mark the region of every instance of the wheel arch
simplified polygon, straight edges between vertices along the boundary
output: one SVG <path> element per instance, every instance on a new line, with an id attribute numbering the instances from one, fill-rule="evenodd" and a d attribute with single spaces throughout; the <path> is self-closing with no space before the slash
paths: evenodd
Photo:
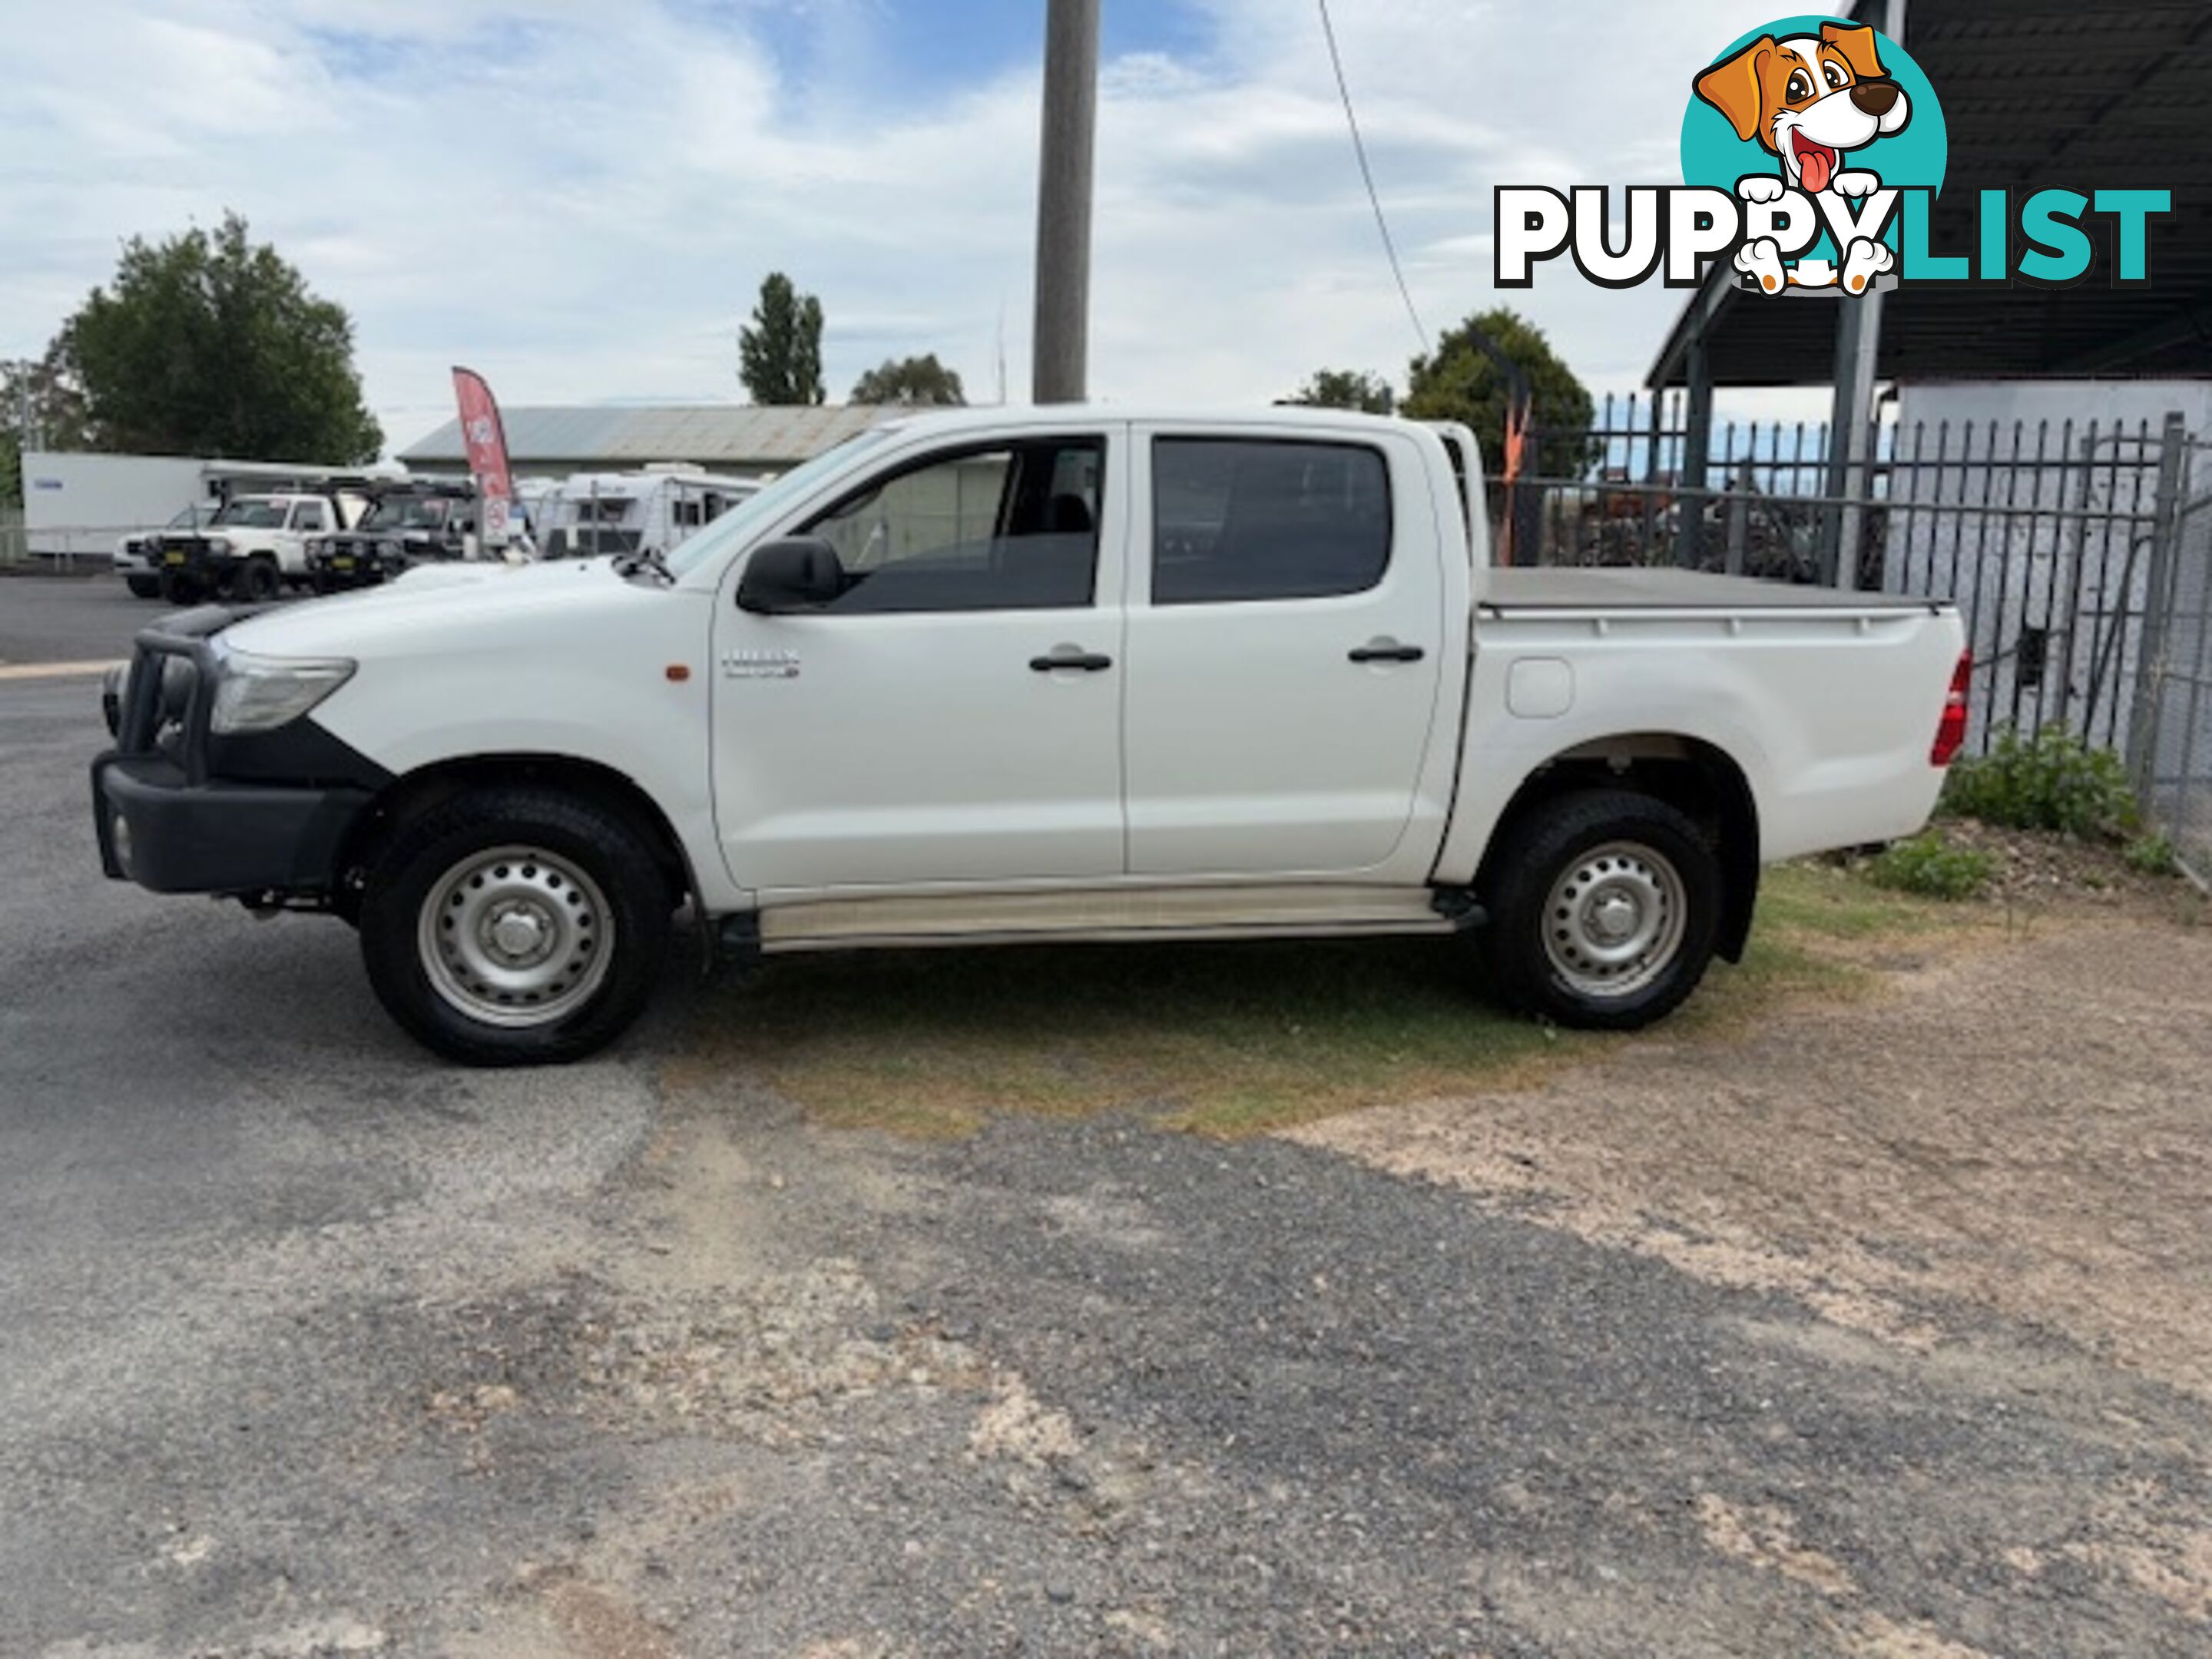
<path id="1" fill-rule="evenodd" d="M 1476 876 L 1475 891 L 1480 895 L 1522 818 L 1534 808 L 1565 793 L 1597 786 L 1638 791 L 1667 801 L 1688 815 L 1712 840 L 1723 875 L 1723 902 L 1715 952 L 1731 963 L 1742 959 L 1756 905 L 1760 872 L 1759 817 L 1755 795 L 1742 768 L 1727 751 L 1709 741 L 1677 733 L 1650 731 L 1626 732 L 1584 740 L 1546 760 L 1525 777 L 1497 820 Z"/>
<path id="2" fill-rule="evenodd" d="M 614 810 L 632 825 L 649 847 L 674 898 L 702 902 L 699 884 L 685 848 L 665 810 L 634 778 L 603 763 L 553 753 L 518 752 L 474 756 L 434 763 L 393 778 L 358 815 L 338 853 L 335 888 L 341 908 L 349 915 L 356 906 L 366 872 L 381 848 L 404 827 L 444 802 L 476 789 L 530 787 L 579 796 Z"/>

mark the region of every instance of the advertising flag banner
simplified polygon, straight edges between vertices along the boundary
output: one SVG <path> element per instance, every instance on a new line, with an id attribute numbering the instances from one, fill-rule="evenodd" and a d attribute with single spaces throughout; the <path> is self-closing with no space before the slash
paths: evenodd
<path id="1" fill-rule="evenodd" d="M 513 489 L 503 428 L 496 401 L 485 380 L 474 371 L 456 365 L 453 371 L 461 429 L 469 468 L 477 479 L 480 498 L 480 539 L 487 550 L 495 550 L 507 544 Z"/>

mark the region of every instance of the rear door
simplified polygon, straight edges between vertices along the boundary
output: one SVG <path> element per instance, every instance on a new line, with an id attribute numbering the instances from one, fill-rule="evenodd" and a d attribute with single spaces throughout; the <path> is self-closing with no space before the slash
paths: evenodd
<path id="1" fill-rule="evenodd" d="M 1440 822 L 1444 803 L 1424 800 L 1443 679 L 1447 639 L 1438 529 L 1425 453 L 1402 432 L 1323 439 L 1257 428 L 1243 434 L 1162 424 L 1135 432 L 1139 489 L 1133 524 L 1125 744 L 1131 873 L 1161 877 L 1340 875 L 1364 872 L 1396 880 L 1416 863 L 1424 874 L 1434 848 L 1413 845 L 1407 832 L 1419 809 Z"/>

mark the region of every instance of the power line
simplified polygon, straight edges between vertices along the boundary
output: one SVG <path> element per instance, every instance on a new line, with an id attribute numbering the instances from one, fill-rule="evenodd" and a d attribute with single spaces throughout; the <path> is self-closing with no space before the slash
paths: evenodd
<path id="1" fill-rule="evenodd" d="M 1347 84 L 1327 0 L 1317 0 L 1321 20 L 1358 161 L 1384 250 L 1408 317 L 1425 356 L 1430 351 L 1430 342 L 1413 300 L 1378 194 Z"/>

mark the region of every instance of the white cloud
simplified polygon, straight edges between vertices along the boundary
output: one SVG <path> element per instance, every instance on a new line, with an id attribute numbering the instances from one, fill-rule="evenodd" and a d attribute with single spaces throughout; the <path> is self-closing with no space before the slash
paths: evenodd
<path id="1" fill-rule="evenodd" d="M 823 299 L 832 396 L 884 356 L 933 349 L 963 371 L 973 396 L 992 396 L 1001 316 L 1012 394 L 1025 387 L 1038 79 L 1032 70 L 884 108 L 836 85 L 796 88 L 752 27 L 757 7 L 604 5 L 568 0 L 186 0 L 159 7 L 0 0 L 15 94 L 0 106 L 0 356 L 33 355 L 134 233 L 160 237 L 235 207 L 354 316 L 368 394 L 397 447 L 449 414 L 448 364 L 470 362 L 512 403 L 736 396 L 734 334 L 766 270 L 781 267 Z M 1280 396 L 1322 364 L 1401 374 L 1416 343 L 1377 246 L 1313 8 L 1297 0 L 1201 0 L 1213 30 L 1203 56 L 1132 55 L 1106 66 L 1100 117 L 1091 382 L 1097 396 L 1244 402 Z M 1764 4 L 1701 0 L 1670 6 L 1648 50 L 1621 50 L 1662 9 L 1638 4 L 1334 0 L 1347 70 L 1419 310 L 1432 331 L 1490 302 L 1487 238 L 1493 185 L 1666 177 L 1694 62 L 1767 14 Z M 1627 386 L 1646 368 L 1678 301 L 1656 287 L 1625 295 L 1586 287 L 1564 267 L 1516 297 L 1593 386 Z M 834 0 L 820 56 L 865 59 L 878 0 Z"/>

